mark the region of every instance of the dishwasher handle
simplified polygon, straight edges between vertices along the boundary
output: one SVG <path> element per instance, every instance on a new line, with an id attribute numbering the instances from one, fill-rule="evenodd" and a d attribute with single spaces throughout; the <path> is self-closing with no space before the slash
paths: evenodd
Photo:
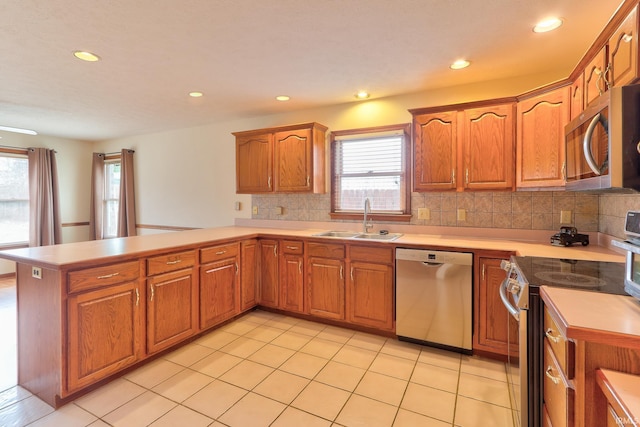
<path id="1" fill-rule="evenodd" d="M 507 295 L 507 287 L 509 282 L 509 278 L 505 278 L 501 284 L 499 290 L 500 297 L 504 305 L 512 316 L 519 321 L 519 309 L 513 306 L 510 302 Z"/>

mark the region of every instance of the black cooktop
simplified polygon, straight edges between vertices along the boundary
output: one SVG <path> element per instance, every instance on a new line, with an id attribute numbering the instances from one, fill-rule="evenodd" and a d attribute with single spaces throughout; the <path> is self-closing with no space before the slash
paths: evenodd
<path id="1" fill-rule="evenodd" d="M 628 295 L 624 290 L 625 263 L 623 263 L 550 258 L 517 256 L 513 257 L 530 286 L 539 286 L 544 285 L 558 287 L 572 288 L 589 291 L 623 295 Z"/>

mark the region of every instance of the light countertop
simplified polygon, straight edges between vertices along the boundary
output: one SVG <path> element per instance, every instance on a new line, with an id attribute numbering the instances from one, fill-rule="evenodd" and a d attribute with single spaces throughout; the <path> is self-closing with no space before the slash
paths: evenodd
<path id="1" fill-rule="evenodd" d="M 309 238 L 325 229 L 288 229 L 236 226 L 228 226 L 130 237 L 62 244 L 58 245 L 0 251 L 0 258 L 55 269 L 74 264 L 87 264 L 102 259 L 110 258 L 114 261 L 133 255 L 142 255 L 167 249 L 181 249 L 237 239 L 256 237 L 295 238 Z M 588 246 L 556 247 L 547 243 L 496 238 L 457 236 L 448 236 L 444 234 L 419 234 L 405 233 L 396 241 L 377 243 L 397 247 L 441 247 L 458 249 L 514 251 L 517 255 L 600 261 L 624 262 L 624 254 L 612 249 L 594 244 Z M 317 238 L 336 242 L 361 243 L 365 242 L 351 239 Z"/>

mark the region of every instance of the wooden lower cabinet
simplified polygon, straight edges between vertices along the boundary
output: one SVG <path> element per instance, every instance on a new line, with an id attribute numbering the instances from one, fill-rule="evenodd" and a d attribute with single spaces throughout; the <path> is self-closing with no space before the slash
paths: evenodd
<path id="1" fill-rule="evenodd" d="M 341 259 L 332 259 L 315 257 L 311 257 L 308 262 L 309 270 L 309 281 L 307 289 L 307 312 L 312 315 L 337 320 L 345 320 L 345 280 L 344 276 L 345 262 Z"/>
<path id="2" fill-rule="evenodd" d="M 68 338 L 67 361 L 68 365 L 67 388 L 70 393 L 91 384 L 136 362 L 142 357 L 143 327 L 140 308 L 142 297 L 138 282 L 134 281 L 97 290 L 68 296 Z"/>
<path id="3" fill-rule="evenodd" d="M 278 241 L 267 239 L 261 239 L 259 243 L 260 253 L 260 281 L 259 304 L 265 306 L 277 308 L 279 304 L 279 285 L 278 262 Z"/>
<path id="4" fill-rule="evenodd" d="M 474 329 L 473 348 L 482 352 L 505 356 L 509 354 L 513 356 L 518 354 L 518 323 L 509 313 L 502 303 L 499 294 L 500 285 L 506 276 L 506 272 L 500 268 L 501 261 L 510 257 L 509 253 L 505 253 L 500 258 L 476 257 L 475 262 L 474 307 Z"/>
<path id="5" fill-rule="evenodd" d="M 280 302 L 279 307 L 284 310 L 301 313 L 304 312 L 304 275 L 303 270 L 304 259 L 302 255 L 290 254 L 282 254 L 280 260 Z"/>
<path id="6" fill-rule="evenodd" d="M 390 265 L 353 261 L 350 264 L 347 286 L 346 304 L 347 310 L 347 321 L 352 323 L 379 329 L 388 330 L 393 330 L 393 269 Z"/>
<path id="7" fill-rule="evenodd" d="M 196 270 L 190 268 L 155 276 L 147 280 L 147 352 L 152 353 L 161 350 L 186 339 L 198 331 L 198 283 Z"/>
<path id="8" fill-rule="evenodd" d="M 233 317 L 240 311 L 240 303 L 239 268 L 238 257 L 233 257 L 200 266 L 200 325 L 201 329 L 206 329 Z"/>
<path id="9" fill-rule="evenodd" d="M 240 301 L 240 308 L 242 312 L 252 308 L 257 304 L 258 298 L 258 286 L 259 282 L 258 277 L 258 242 L 256 239 L 246 240 L 241 242 L 241 278 Z"/>

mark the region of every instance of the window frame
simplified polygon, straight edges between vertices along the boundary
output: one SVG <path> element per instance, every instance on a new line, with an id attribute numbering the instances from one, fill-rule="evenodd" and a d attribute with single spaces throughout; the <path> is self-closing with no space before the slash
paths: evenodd
<path id="1" fill-rule="evenodd" d="M 4 157 L 10 157 L 23 158 L 27 159 L 28 164 L 28 149 L 12 148 L 4 147 L 0 147 L 0 154 Z M 9 242 L 4 243 L 0 241 L 0 250 L 13 249 L 20 248 L 24 248 L 29 246 L 29 235 L 27 234 L 25 241 Z M 27 222 L 30 223 L 30 216 L 27 220 Z M 27 202 L 30 200 L 27 198 Z"/>
<path id="2" fill-rule="evenodd" d="M 331 203 L 330 218 L 338 220 L 361 220 L 364 216 L 364 205 L 362 210 L 358 211 L 336 211 L 335 195 L 336 189 L 336 177 L 335 150 L 339 137 L 350 136 L 365 135 L 379 133 L 382 137 L 384 133 L 397 132 L 402 132 L 403 136 L 404 162 L 405 167 L 403 173 L 405 203 L 401 213 L 378 212 L 374 211 L 368 214 L 368 218 L 379 221 L 402 222 L 409 222 L 411 219 L 411 173 L 412 168 L 411 155 L 411 123 L 400 124 L 363 128 L 335 131 L 330 132 L 330 156 L 331 188 L 330 193 Z"/>
<path id="3" fill-rule="evenodd" d="M 118 222 L 119 218 L 116 218 L 116 231 L 115 235 L 108 235 L 106 232 L 108 227 L 107 218 L 108 217 L 107 212 L 106 206 L 109 201 L 117 201 L 119 206 L 120 200 L 120 196 L 119 191 L 117 199 L 111 198 L 107 198 L 107 190 L 106 188 L 108 180 L 107 179 L 107 169 L 109 165 L 116 164 L 120 164 L 120 168 L 122 168 L 122 156 L 119 154 L 114 154 L 110 155 L 105 155 L 103 169 L 104 167 L 104 180 L 103 185 L 104 187 L 102 201 L 102 209 L 103 213 L 102 226 L 102 234 L 104 239 L 110 239 L 118 237 Z"/>

